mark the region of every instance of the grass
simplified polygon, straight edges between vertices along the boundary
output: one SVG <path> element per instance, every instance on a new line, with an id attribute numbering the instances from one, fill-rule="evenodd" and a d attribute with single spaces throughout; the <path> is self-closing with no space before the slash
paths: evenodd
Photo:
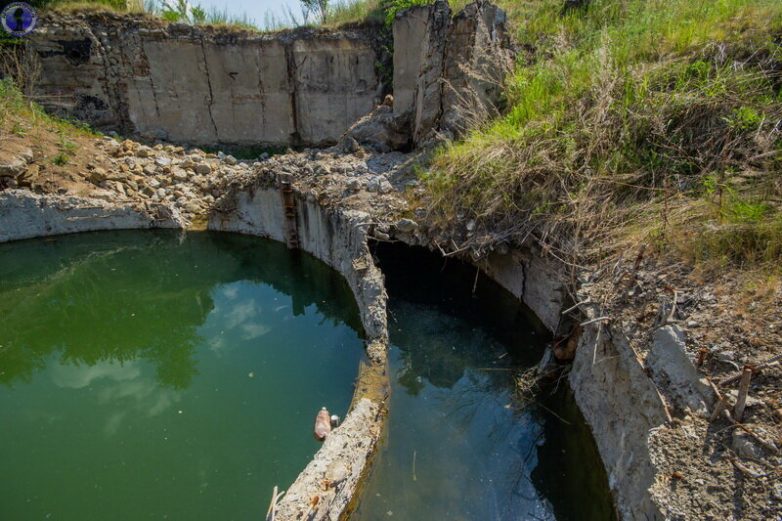
<path id="1" fill-rule="evenodd" d="M 66 0 L 39 0 L 32 3 L 36 8 L 53 9 L 69 12 L 109 11 L 119 13 L 145 13 L 171 23 L 178 22 L 254 31 L 273 31 L 305 25 L 322 25 L 328 27 L 335 27 L 360 23 L 381 23 L 386 16 L 380 0 L 347 0 L 331 3 L 328 8 L 325 21 L 321 21 L 319 16 L 312 15 L 306 20 L 292 8 L 286 8 L 281 16 L 268 11 L 260 24 L 244 13 L 234 14 L 226 7 L 221 9 L 213 6 L 205 8 L 197 2 L 191 2 L 191 11 L 186 15 L 182 10 L 165 9 L 159 0 Z"/>
<path id="2" fill-rule="evenodd" d="M 430 0 L 348 0 L 330 1 L 324 20 L 317 13 L 311 14 L 306 19 L 293 8 L 284 5 L 282 16 L 268 11 L 261 22 L 252 19 L 245 13 L 234 14 L 226 7 L 221 9 L 216 7 L 205 8 L 196 1 L 191 3 L 191 12 L 187 15 L 180 10 L 165 9 L 159 0 L 77 0 L 38 0 L 31 3 L 37 8 L 52 9 L 68 12 L 85 12 L 108 11 L 119 13 L 141 13 L 157 17 L 170 23 L 179 22 L 255 31 L 273 31 L 302 26 L 322 26 L 330 28 L 367 23 L 377 24 L 384 23 L 389 27 L 397 11 L 415 5 L 426 5 Z M 464 6 L 467 0 L 459 0 L 453 5 Z"/>
<path id="3" fill-rule="evenodd" d="M 439 151 L 424 178 L 430 215 L 443 231 L 462 238 L 462 246 L 485 252 L 500 242 L 520 243 L 532 237 L 566 262 L 576 265 L 617 255 L 646 241 L 696 262 L 740 266 L 778 266 L 782 253 L 782 138 L 782 47 L 782 3 L 768 0 L 713 0 L 702 2 L 679 0 L 593 0 L 588 8 L 563 14 L 561 0 L 508 1 L 504 1 L 518 41 L 529 51 L 519 62 L 505 87 L 507 114 Z M 467 219 L 476 221 L 475 232 L 468 236 L 460 227 Z"/>
<path id="4" fill-rule="evenodd" d="M 0 79 L 0 130 L 24 137 L 33 129 L 37 127 L 44 127 L 55 130 L 64 136 L 72 132 L 81 135 L 96 135 L 82 125 L 75 125 L 69 121 L 49 115 L 40 106 L 26 98 L 10 78 Z M 63 146 L 67 148 L 73 144 L 63 137 Z"/>
<path id="5" fill-rule="evenodd" d="M 330 4 L 327 14 L 325 25 L 329 27 L 336 27 L 364 22 L 379 23 L 385 21 L 385 12 L 379 0 L 346 0 Z"/>
<path id="6" fill-rule="evenodd" d="M 221 9 L 214 7 L 206 9 L 196 2 L 191 4 L 192 9 L 187 17 L 183 12 L 164 8 L 161 2 L 154 0 L 40 0 L 32 3 L 35 7 L 70 12 L 81 12 L 108 11 L 117 13 L 144 14 L 157 17 L 168 22 L 180 22 L 255 31 L 261 30 L 251 18 L 245 13 L 234 15 L 226 8 Z"/>
<path id="7" fill-rule="evenodd" d="M 124 0 L 37 0 L 30 2 L 35 8 L 42 9 L 55 9 L 65 11 L 93 11 L 98 10 L 122 13 L 143 13 L 148 11 L 152 7 L 154 2 L 148 2 L 146 3 L 142 0 L 132 0 L 128 1 Z"/>
<path id="8" fill-rule="evenodd" d="M 76 123 L 47 114 L 40 106 L 26 98 L 10 78 L 0 80 L 0 148 L 4 139 L 15 137 L 22 137 L 33 143 L 43 143 L 47 135 L 53 132 L 58 136 L 57 147 L 57 153 L 49 159 L 51 163 L 57 166 L 65 166 L 77 151 L 77 145 L 74 140 L 81 137 L 95 137 L 99 135 L 82 123 Z"/>

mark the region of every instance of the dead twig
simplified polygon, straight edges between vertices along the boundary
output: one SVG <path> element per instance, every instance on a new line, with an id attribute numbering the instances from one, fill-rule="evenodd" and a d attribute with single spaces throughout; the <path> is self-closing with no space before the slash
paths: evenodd
<path id="1" fill-rule="evenodd" d="M 757 373 L 764 368 L 778 361 L 782 360 L 782 354 L 779 354 L 759 364 L 752 365 L 752 369 L 753 373 Z M 723 386 L 738 380 L 742 377 L 743 371 L 738 373 L 724 378 L 719 381 L 717 385 Z"/>
<path id="2" fill-rule="evenodd" d="M 602 316 L 580 323 L 580 326 L 584 327 L 584 326 L 597 322 L 607 321 L 611 319 L 611 317 L 609 316 Z"/>
<path id="3" fill-rule="evenodd" d="M 744 474 L 754 478 L 760 478 L 768 476 L 768 473 L 760 473 L 752 470 L 747 467 L 741 463 L 735 458 L 730 458 L 731 463 L 740 471 Z"/>
<path id="4" fill-rule="evenodd" d="M 717 403 L 709 419 L 710 423 L 714 421 L 725 411 L 730 407 L 728 400 L 724 397 L 717 387 L 710 378 L 706 378 L 715 395 Z"/>
<path id="5" fill-rule="evenodd" d="M 590 298 L 586 298 L 585 300 L 578 302 L 569 308 L 561 312 L 562 315 L 566 315 L 580 306 L 586 304 L 591 303 L 591 302 Z"/>
<path id="6" fill-rule="evenodd" d="M 675 320 L 675 314 L 677 309 L 678 291 L 674 289 L 673 292 L 673 297 L 672 306 L 669 314 L 667 318 L 664 322 L 663 325 L 674 322 Z"/>
<path id="7" fill-rule="evenodd" d="M 743 369 L 736 404 L 734 410 L 734 417 L 736 421 L 740 422 L 743 416 L 753 371 L 751 366 L 747 365 Z"/>
<path id="8" fill-rule="evenodd" d="M 601 336 L 602 332 L 602 324 L 601 322 L 598 326 L 598 330 L 595 341 L 594 348 L 593 346 L 592 366 L 594 366 L 596 362 L 596 359 L 597 347 L 600 341 Z"/>
<path id="9" fill-rule="evenodd" d="M 412 477 L 413 481 L 417 481 L 416 470 L 416 461 L 417 451 L 414 450 L 413 453 L 412 472 Z"/>
<path id="10" fill-rule="evenodd" d="M 767 440 L 743 424 L 731 419 L 734 427 L 739 428 L 751 436 L 760 444 L 766 448 L 766 449 L 775 454 L 779 453 L 779 449 L 774 443 Z"/>
<path id="11" fill-rule="evenodd" d="M 450 252 L 446 253 L 445 251 L 435 239 L 434 243 L 441 253 L 442 257 L 449 257 L 457 254 L 468 249 L 470 245 L 464 245 L 461 247 L 456 247 L 456 249 Z"/>

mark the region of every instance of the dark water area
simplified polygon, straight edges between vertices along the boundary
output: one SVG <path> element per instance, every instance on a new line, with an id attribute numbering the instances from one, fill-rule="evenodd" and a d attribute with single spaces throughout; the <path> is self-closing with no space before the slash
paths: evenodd
<path id="1" fill-rule="evenodd" d="M 461 521 L 518 520 L 613 520 L 614 516 L 606 478 L 596 447 L 564 381 L 543 391 L 532 404 L 523 405 L 515 394 L 515 379 L 520 369 L 536 364 L 550 336 L 530 311 L 482 275 L 476 280 L 475 268 L 413 248 L 378 244 L 375 253 L 386 276 L 389 299 L 390 366 L 392 389 L 387 432 L 351 521 L 403 520 L 408 521 L 448 520 Z"/>
<path id="2" fill-rule="evenodd" d="M 231 234 L 132 231 L 93 233 L 0 244 L 0 463 L 0 520 L 263 520 L 274 484 L 285 490 L 320 447 L 311 434 L 315 413 L 324 405 L 342 417 L 348 410 L 359 362 L 364 355 L 359 313 L 346 282 L 335 272 L 307 254 L 290 252 L 279 243 Z"/>

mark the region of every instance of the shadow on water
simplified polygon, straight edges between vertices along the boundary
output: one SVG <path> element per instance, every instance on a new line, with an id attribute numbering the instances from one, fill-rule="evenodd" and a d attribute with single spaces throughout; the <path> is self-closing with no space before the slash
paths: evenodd
<path id="1" fill-rule="evenodd" d="M 352 521 L 370 521 L 380 519 L 427 520 L 431 519 L 468 520 L 553 519 L 560 520 L 609 520 L 614 518 L 607 481 L 591 435 L 565 385 L 543 391 L 535 403 L 522 407 L 514 394 L 517 371 L 537 362 L 550 335 L 528 309 L 482 274 L 476 278 L 476 268 L 451 259 L 445 259 L 419 248 L 379 244 L 373 250 L 384 272 L 389 295 L 390 364 L 393 390 L 387 434 Z"/>
<path id="2" fill-rule="evenodd" d="M 241 235 L 142 231 L 138 232 L 101 232 L 0 244 L 0 299 L 0 457 L 4 471 L 0 480 L 0 520 L 43 519 L 135 521 L 139 519 L 262 520 L 273 486 L 288 487 L 319 447 L 312 434 L 313 415 L 324 405 L 343 416 L 349 407 L 359 363 L 364 355 L 358 310 L 344 278 L 313 257 L 289 251 L 279 243 Z"/>

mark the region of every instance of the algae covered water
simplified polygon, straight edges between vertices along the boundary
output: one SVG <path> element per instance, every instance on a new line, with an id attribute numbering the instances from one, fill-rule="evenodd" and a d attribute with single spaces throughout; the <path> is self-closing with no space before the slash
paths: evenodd
<path id="1" fill-rule="evenodd" d="M 314 416 L 323 404 L 343 417 L 350 403 L 358 364 L 363 354 L 358 312 L 343 278 L 309 255 L 292 253 L 278 243 L 238 235 L 147 231 L 83 234 L 0 245 L 0 459 L 3 469 L 0 487 L 0 520 L 11 521 L 34 519 L 73 520 L 256 520 L 264 517 L 274 484 L 285 490 L 320 447 L 311 434 Z"/>
<path id="2" fill-rule="evenodd" d="M 563 381 L 546 389 L 531 403 L 522 403 L 515 394 L 515 379 L 520 369 L 537 363 L 548 335 L 529 312 L 484 277 L 476 281 L 475 269 L 413 249 L 378 246 L 377 250 L 389 292 L 390 374 L 392 389 L 387 432 L 352 521 L 402 520 L 406 521 L 609 520 L 614 518 L 607 480 L 592 438 Z"/>

